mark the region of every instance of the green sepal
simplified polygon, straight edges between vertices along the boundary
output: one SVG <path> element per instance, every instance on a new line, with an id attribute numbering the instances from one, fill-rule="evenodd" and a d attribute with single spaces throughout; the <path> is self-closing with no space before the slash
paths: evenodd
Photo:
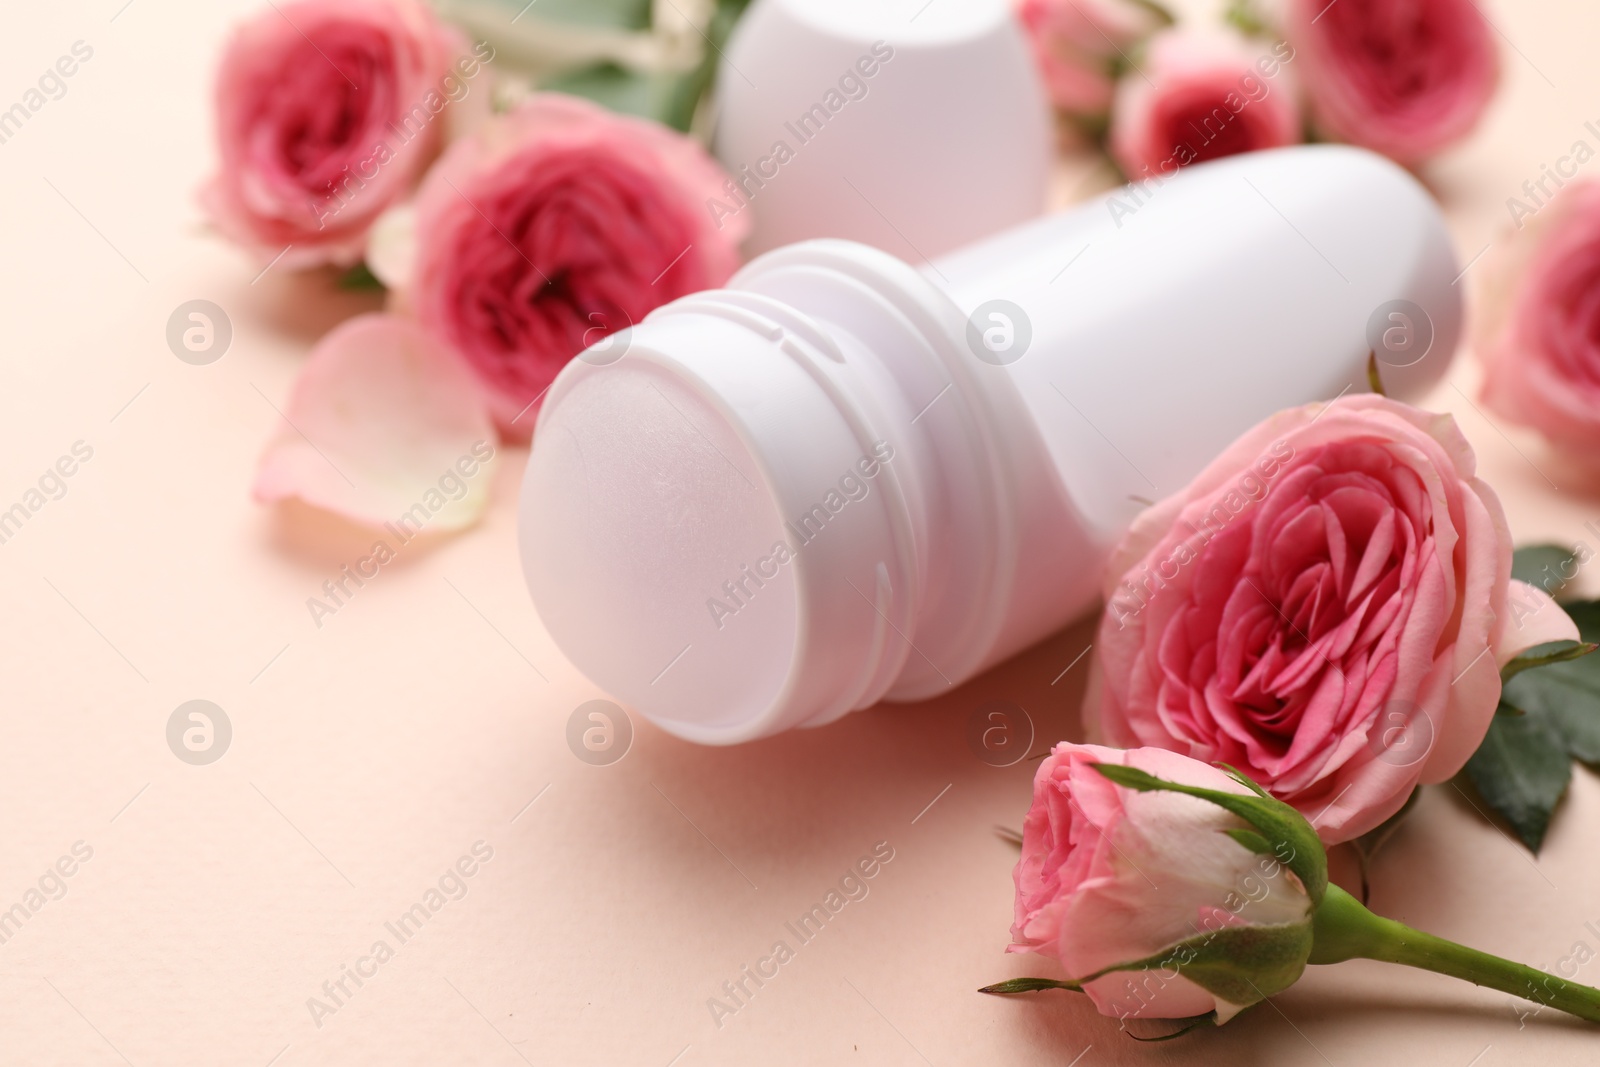
<path id="1" fill-rule="evenodd" d="M 993 995 L 1015 995 L 1039 991 L 1059 989 L 1074 992 L 1083 992 L 1080 983 L 1040 978 L 1023 977 L 1005 981 L 980 988 L 977 992 Z"/>
<path id="2" fill-rule="evenodd" d="M 1228 836 L 1244 847 L 1252 852 L 1260 854 L 1272 854 L 1272 844 L 1260 834 L 1252 830 L 1244 829 L 1227 829 L 1220 832 Z"/>
<path id="3" fill-rule="evenodd" d="M 1251 0 L 1231 0 L 1224 14 L 1224 21 L 1248 36 L 1258 36 L 1267 33 L 1269 28 L 1264 20 L 1256 10 Z"/>
<path id="4" fill-rule="evenodd" d="M 1214 1010 L 1203 1014 L 1182 1019 L 1168 1020 L 1175 1024 L 1184 1024 L 1177 1030 L 1171 1033 L 1154 1037 L 1142 1037 L 1129 1033 L 1131 1039 L 1145 1043 L 1157 1043 L 1169 1041 L 1182 1037 L 1198 1028 L 1218 1026 L 1217 1012 Z"/>
<path id="5" fill-rule="evenodd" d="M 1595 651 L 1600 645 L 1592 643 L 1563 640 L 1541 644 L 1525 650 L 1510 661 L 1501 669 L 1502 683 L 1526 670 L 1579 659 Z"/>
<path id="6" fill-rule="evenodd" d="M 1223 770 L 1236 781 L 1246 787 L 1259 796 L 1271 799 L 1272 795 L 1238 769 L 1230 764 L 1216 761 L 1213 765 Z"/>
<path id="7" fill-rule="evenodd" d="M 387 288 L 363 260 L 351 267 L 339 276 L 337 283 L 339 289 L 350 291 L 385 292 Z"/>
<path id="8" fill-rule="evenodd" d="M 1313 924 L 1310 915 L 1304 921 L 1285 924 L 1228 926 L 1181 941 L 1146 959 L 1115 965 L 1078 980 L 1079 986 L 1113 973 L 1154 970 L 1163 972 L 1163 978 L 1183 977 L 1236 1009 L 1227 1015 L 1291 987 L 1301 976 L 1313 949 Z"/>
<path id="9" fill-rule="evenodd" d="M 1298 876 L 1308 894 L 1313 908 L 1320 904 L 1328 883 L 1326 852 L 1310 823 L 1293 807 L 1269 796 L 1253 795 L 1249 796 L 1169 782 L 1132 767 L 1109 764 L 1093 764 L 1096 770 L 1116 784 L 1139 791 L 1171 791 L 1207 800 L 1244 819 L 1266 840 L 1274 857 Z"/>
<path id="10" fill-rule="evenodd" d="M 1162 26 L 1174 26 L 1177 21 L 1176 15 L 1168 8 L 1157 0 L 1132 0 L 1137 5 L 1152 13 L 1160 22 Z"/>
<path id="11" fill-rule="evenodd" d="M 1379 396 L 1387 396 L 1382 380 L 1378 363 L 1374 350 L 1369 355 L 1369 360 L 1367 366 L 1367 375 L 1370 391 Z"/>

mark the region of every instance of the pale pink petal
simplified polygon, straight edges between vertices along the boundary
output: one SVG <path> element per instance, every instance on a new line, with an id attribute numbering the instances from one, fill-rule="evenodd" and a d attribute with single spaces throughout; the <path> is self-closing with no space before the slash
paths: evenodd
<path id="1" fill-rule="evenodd" d="M 1577 641 L 1581 639 L 1576 625 L 1569 615 L 1542 589 L 1520 580 L 1513 580 L 1511 584 L 1509 621 L 1496 646 L 1497 666 L 1502 667 L 1522 652 L 1537 645 L 1559 641 Z"/>
<path id="2" fill-rule="evenodd" d="M 408 318 L 371 313 L 348 321 L 324 337 L 312 352 L 285 405 L 281 427 L 260 460 L 253 491 L 257 501 L 270 502 L 295 498 L 375 528 L 390 522 L 407 531 L 461 529 L 478 521 L 488 501 L 495 436 L 484 398 L 468 371 Z"/>

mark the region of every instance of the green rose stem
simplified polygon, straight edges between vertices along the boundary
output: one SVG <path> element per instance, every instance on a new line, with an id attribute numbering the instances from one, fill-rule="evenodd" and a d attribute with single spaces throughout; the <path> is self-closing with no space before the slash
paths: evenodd
<path id="1" fill-rule="evenodd" d="M 1529 966 L 1509 961 L 1411 928 L 1398 922 L 1374 914 L 1348 893 L 1331 884 L 1313 916 L 1313 944 L 1309 964 L 1330 964 L 1361 958 L 1406 965 L 1465 980 L 1571 1014 L 1592 1022 L 1600 1022 L 1600 989 L 1569 982 Z"/>

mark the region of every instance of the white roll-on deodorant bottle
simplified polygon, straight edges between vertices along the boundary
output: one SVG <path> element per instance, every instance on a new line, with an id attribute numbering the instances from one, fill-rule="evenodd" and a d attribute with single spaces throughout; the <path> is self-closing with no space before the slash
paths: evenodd
<path id="1" fill-rule="evenodd" d="M 938 695 L 1081 615 L 1096 602 L 1105 558 L 1144 502 L 1178 490 L 1243 431 L 1280 408 L 1366 389 L 1370 349 L 1391 395 L 1415 396 L 1443 374 L 1460 331 L 1455 258 L 1438 208 L 1409 173 L 1353 147 L 1313 146 L 1233 157 L 1115 193 L 916 267 L 865 245 L 823 239 L 776 250 L 751 262 L 723 289 L 686 296 L 586 352 L 563 371 L 544 400 L 520 502 L 520 552 L 534 603 L 555 643 L 597 686 L 670 732 L 698 742 L 728 744 L 825 722 L 882 700 L 913 701 Z"/>

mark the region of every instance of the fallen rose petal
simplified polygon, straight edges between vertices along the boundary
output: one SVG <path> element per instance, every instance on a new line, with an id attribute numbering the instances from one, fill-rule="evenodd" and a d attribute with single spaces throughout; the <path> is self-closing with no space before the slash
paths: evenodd
<path id="1" fill-rule="evenodd" d="M 319 341 L 294 385 L 278 432 L 261 457 L 252 493 L 262 503 L 294 498 L 370 526 L 394 523 L 407 532 L 462 529 L 478 521 L 488 502 L 490 475 L 483 469 L 494 456 L 494 432 L 482 393 L 467 370 L 407 317 L 369 313 L 342 324 Z"/>

